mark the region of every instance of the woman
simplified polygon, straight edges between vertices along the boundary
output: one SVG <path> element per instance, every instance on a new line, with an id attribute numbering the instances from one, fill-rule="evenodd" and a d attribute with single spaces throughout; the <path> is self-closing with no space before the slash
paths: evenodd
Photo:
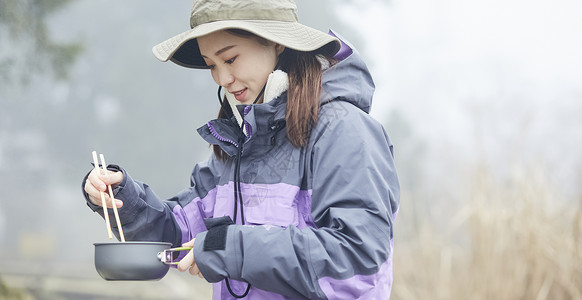
<path id="1" fill-rule="evenodd" d="M 399 186 L 393 160 L 392 146 L 382 126 L 368 115 L 374 88 L 369 72 L 355 51 L 335 37 L 297 23 L 296 7 L 292 0 L 266 0 L 240 1 L 199 0 L 194 3 L 191 16 L 192 29 L 154 47 L 154 54 L 163 61 L 170 60 L 185 67 L 208 69 L 219 88 L 221 107 L 218 118 L 199 128 L 199 134 L 215 148 L 207 162 L 196 164 L 191 176 L 191 186 L 171 199 L 161 201 L 146 184 L 135 180 L 124 170 L 115 165 L 108 166 L 109 174 L 89 173 L 83 184 L 89 206 L 99 213 L 100 193 L 109 184 L 114 186 L 115 200 L 127 240 L 167 241 L 176 246 L 183 244 L 194 248 L 180 261 L 178 269 L 200 276 L 213 283 L 214 299 L 389 299 L 392 282 L 393 221 L 399 205 Z"/>

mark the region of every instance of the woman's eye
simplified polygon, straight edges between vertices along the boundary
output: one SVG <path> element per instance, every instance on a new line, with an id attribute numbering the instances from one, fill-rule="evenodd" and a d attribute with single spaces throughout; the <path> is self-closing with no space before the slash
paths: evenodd
<path id="1" fill-rule="evenodd" d="M 227 64 L 231 64 L 236 60 L 237 56 L 234 57 L 224 62 Z"/>
<path id="2" fill-rule="evenodd" d="M 208 69 L 212 69 L 216 66 L 215 65 L 210 63 L 206 61 L 205 62 L 205 63 Z"/>

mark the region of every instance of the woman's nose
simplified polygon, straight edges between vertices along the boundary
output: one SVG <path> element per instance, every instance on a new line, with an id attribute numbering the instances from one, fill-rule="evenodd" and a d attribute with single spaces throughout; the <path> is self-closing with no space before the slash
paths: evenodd
<path id="1" fill-rule="evenodd" d="M 222 68 L 218 71 L 217 78 L 217 83 L 221 86 L 225 87 L 232 83 L 234 81 L 234 77 L 232 73 L 226 68 Z"/>

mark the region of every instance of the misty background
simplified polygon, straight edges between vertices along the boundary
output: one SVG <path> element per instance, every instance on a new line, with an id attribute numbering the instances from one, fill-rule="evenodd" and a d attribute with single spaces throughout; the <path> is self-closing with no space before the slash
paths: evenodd
<path id="1" fill-rule="evenodd" d="M 217 114 L 216 86 L 207 70 L 193 70 L 158 61 L 151 52 L 152 46 L 188 29 L 191 0 L 168 1 L 0 0 L 0 287 L 15 299 L 68 299 L 192 297 L 208 299 L 210 284 L 173 270 L 161 282 L 104 282 L 93 268 L 93 243 L 108 241 L 104 221 L 87 207 L 81 193 L 81 179 L 91 169 L 91 150 L 104 154 L 107 162 L 121 165 L 134 177 L 149 184 L 161 198 L 169 198 L 187 186 L 193 165 L 207 158 L 210 149 L 195 130 Z M 367 0 L 297 0 L 300 22 L 323 31 L 333 29 L 354 45 L 370 68 L 377 87 L 371 114 L 384 125 L 395 146 L 395 158 L 402 186 L 401 208 L 396 220 L 393 299 L 421 299 L 421 295 L 404 288 L 414 280 L 408 272 L 416 247 L 427 244 L 418 238 L 427 234 L 429 240 L 445 240 L 447 245 L 436 244 L 437 256 L 409 269 L 417 271 L 436 260 L 439 275 L 462 249 L 470 248 L 476 237 L 463 231 L 474 215 L 465 205 L 473 199 L 476 183 L 486 173 L 488 188 L 483 197 L 485 203 L 502 198 L 496 192 L 513 187 L 519 177 L 549 195 L 540 205 L 535 192 L 530 205 L 560 212 L 579 207 L 581 198 L 582 162 L 582 2 L 574 0 L 541 1 Z M 510 196 L 496 211 L 514 212 Z M 552 280 L 546 294 L 536 290 L 539 299 L 552 294 Z M 437 294 L 440 299 L 452 298 L 451 293 Z"/>

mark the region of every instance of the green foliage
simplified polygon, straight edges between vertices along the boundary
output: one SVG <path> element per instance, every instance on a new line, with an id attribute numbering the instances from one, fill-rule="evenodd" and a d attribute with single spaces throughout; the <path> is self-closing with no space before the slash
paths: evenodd
<path id="1" fill-rule="evenodd" d="M 75 59 L 82 51 L 82 46 L 78 43 L 57 43 L 52 40 L 48 32 L 45 22 L 49 15 L 63 8 L 74 0 L 26 0 L 22 1 L 0 0 L 0 33 L 7 33 L 0 35 L 0 43 L 10 46 L 0 58 L 0 78 L 4 84 L 27 84 L 35 73 L 50 73 L 57 79 L 65 79 L 71 66 Z"/>

